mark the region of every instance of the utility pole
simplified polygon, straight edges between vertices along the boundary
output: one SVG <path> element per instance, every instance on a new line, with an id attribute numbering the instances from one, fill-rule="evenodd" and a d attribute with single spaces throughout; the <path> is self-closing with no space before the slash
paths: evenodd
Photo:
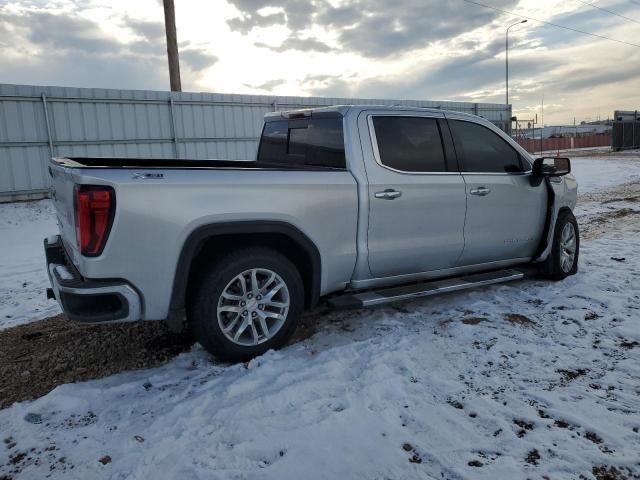
<path id="1" fill-rule="evenodd" d="M 165 21 L 165 27 L 167 46 L 168 61 L 170 82 L 171 91 L 181 91 L 181 82 L 180 75 L 179 58 L 177 41 L 174 0 L 163 0 Z"/>

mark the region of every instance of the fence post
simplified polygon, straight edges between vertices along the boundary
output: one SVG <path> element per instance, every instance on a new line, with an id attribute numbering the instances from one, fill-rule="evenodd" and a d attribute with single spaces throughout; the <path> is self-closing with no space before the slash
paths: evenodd
<path id="1" fill-rule="evenodd" d="M 46 98 L 46 96 L 43 92 L 41 95 L 44 113 L 49 149 L 51 159 L 55 156 L 54 146 L 54 142 L 53 142 L 48 112 L 48 108 Z"/>
<path id="2" fill-rule="evenodd" d="M 174 149 L 174 158 L 179 160 L 178 143 L 177 133 L 175 119 L 174 105 L 174 101 L 172 96 L 169 101 L 170 110 L 169 111 L 170 118 L 172 130 L 173 143 Z"/>

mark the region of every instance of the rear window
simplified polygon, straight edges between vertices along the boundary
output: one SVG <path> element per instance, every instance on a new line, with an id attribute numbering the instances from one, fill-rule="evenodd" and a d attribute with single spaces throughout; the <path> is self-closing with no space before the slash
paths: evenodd
<path id="1" fill-rule="evenodd" d="M 294 165 L 318 166 L 336 168 L 346 168 L 342 119 L 341 115 L 333 117 L 328 117 L 296 119 L 286 119 L 266 122 L 262 134 L 258 155 L 258 161 Z"/>

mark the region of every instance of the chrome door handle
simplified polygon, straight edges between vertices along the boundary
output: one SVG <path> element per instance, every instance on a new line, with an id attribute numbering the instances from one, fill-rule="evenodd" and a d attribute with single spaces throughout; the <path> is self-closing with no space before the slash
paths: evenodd
<path id="1" fill-rule="evenodd" d="M 384 191 L 378 192 L 375 193 L 375 198 L 383 199 L 392 200 L 401 196 L 402 194 L 401 192 L 396 190 L 390 189 L 385 189 Z"/>
<path id="2" fill-rule="evenodd" d="M 488 195 L 491 191 L 491 190 L 485 187 L 479 187 L 475 189 L 473 189 L 469 192 L 473 195 L 484 196 Z"/>

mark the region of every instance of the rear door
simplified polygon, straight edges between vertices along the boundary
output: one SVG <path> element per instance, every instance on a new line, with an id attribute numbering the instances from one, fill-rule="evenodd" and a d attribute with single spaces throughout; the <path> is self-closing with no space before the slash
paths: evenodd
<path id="1" fill-rule="evenodd" d="M 385 277 L 431 271 L 454 267 L 464 247 L 463 232 L 466 205 L 464 182 L 456 166 L 451 140 L 443 129 L 443 114 L 416 112 L 408 113 L 384 111 L 360 113 L 359 124 L 368 181 L 369 217 L 367 241 L 369 267 L 374 277 Z"/>
<path id="2" fill-rule="evenodd" d="M 547 195 L 544 185 L 530 186 L 531 168 L 529 162 L 503 137 L 482 123 L 452 118 L 448 122 L 453 137 L 458 160 L 466 184 L 467 212 L 464 230 L 465 246 L 459 265 L 471 265 L 499 261 L 529 258 L 535 254 L 543 232 L 546 213 Z"/>

